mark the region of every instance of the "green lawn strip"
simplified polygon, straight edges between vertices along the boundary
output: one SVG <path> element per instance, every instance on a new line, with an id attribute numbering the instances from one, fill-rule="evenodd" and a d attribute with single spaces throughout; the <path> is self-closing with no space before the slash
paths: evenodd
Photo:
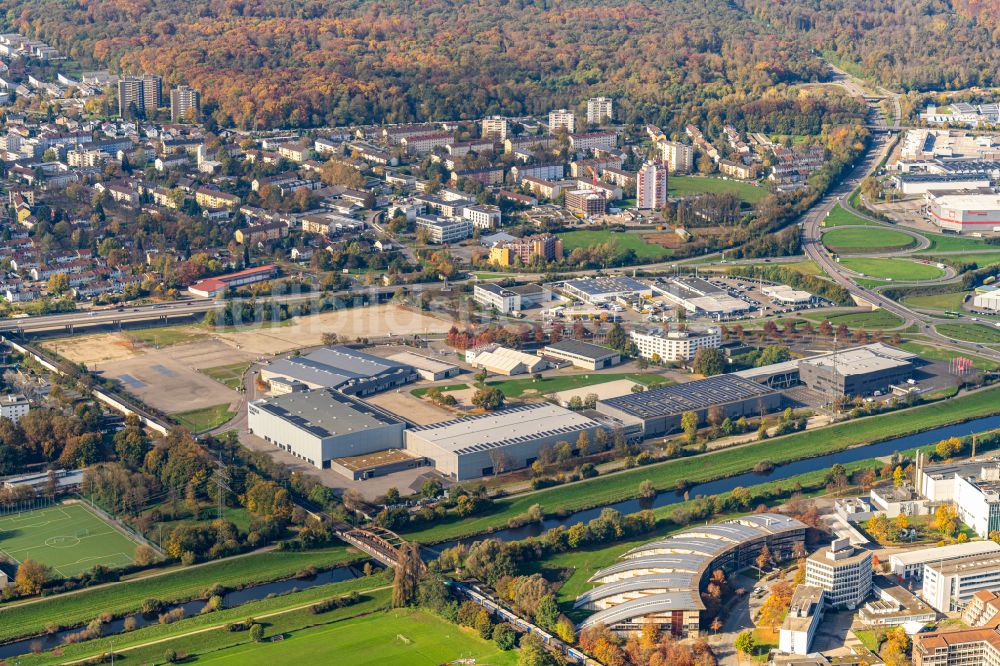
<path id="1" fill-rule="evenodd" d="M 932 242 L 926 251 L 935 251 L 954 252 L 968 250 L 976 250 L 989 249 L 990 247 L 984 240 L 953 235 L 927 233 L 923 235 Z"/>
<path id="2" fill-rule="evenodd" d="M 984 371 L 995 369 L 998 364 L 992 360 L 970 354 L 964 351 L 960 351 L 939 347 L 934 345 L 911 341 L 906 341 L 897 346 L 929 360 L 948 362 L 957 357 L 964 357 L 973 361 L 973 365 L 977 370 Z"/>
<path id="3" fill-rule="evenodd" d="M 668 181 L 669 195 L 680 196 L 708 193 L 733 193 L 746 202 L 752 204 L 760 201 L 770 193 L 766 188 L 743 182 L 712 177 L 694 176 L 671 176 Z"/>
<path id="4" fill-rule="evenodd" d="M 907 234 L 890 229 L 889 228 L 836 228 L 823 234 L 822 240 L 825 246 L 834 252 L 843 254 L 854 253 L 876 253 L 882 251 L 894 251 L 916 246 L 916 240 Z"/>
<path id="5" fill-rule="evenodd" d="M 940 426 L 996 413 L 1000 388 L 994 388 L 938 403 L 852 421 L 699 456 L 668 461 L 615 474 L 498 500 L 490 513 L 462 518 L 454 517 L 431 526 L 407 532 L 406 537 L 424 543 L 432 543 L 486 532 L 504 527 L 509 519 L 525 512 L 534 504 L 540 504 L 545 512 L 576 511 L 638 497 L 638 485 L 648 478 L 658 490 L 674 488 L 679 482 L 700 483 L 748 472 L 761 460 L 767 460 L 776 465 L 917 432 Z"/>
<path id="6" fill-rule="evenodd" d="M 198 663 L 244 666 L 262 665 L 266 666 L 283 661 L 307 664 L 349 664 L 353 666 L 381 666 L 386 663 L 395 666 L 422 666 L 431 664 L 450 663 L 462 658 L 494 666 L 515 666 L 518 662 L 518 652 L 503 652 L 493 642 L 482 639 L 473 630 L 455 625 L 428 612 L 415 609 L 393 609 L 379 611 L 326 625 L 295 632 L 280 642 L 246 645 L 224 650 L 201 659 Z"/>
<path id="7" fill-rule="evenodd" d="M 322 550 L 299 552 L 266 552 L 214 562 L 203 566 L 179 568 L 172 572 L 79 592 L 45 598 L 37 602 L 18 605 L 8 604 L 0 608 L 0 642 L 43 633 L 49 625 L 68 627 L 84 624 L 105 612 L 118 616 L 139 610 L 144 599 L 153 598 L 169 603 L 189 600 L 200 596 L 208 588 L 217 583 L 229 587 L 239 587 L 291 577 L 308 566 L 324 569 L 364 559 L 344 546 Z"/>
<path id="8" fill-rule="evenodd" d="M 129 330 L 124 336 L 155 347 L 164 347 L 196 341 L 204 337 L 203 333 L 186 326 L 178 326 L 174 327 L 160 327 Z"/>
<path id="9" fill-rule="evenodd" d="M 928 253 L 919 253 L 913 256 L 916 256 L 937 262 L 942 262 L 956 264 L 975 264 L 977 267 L 982 268 L 1000 263 L 1000 251 L 995 252 L 982 252 L 963 254 L 935 255 Z"/>
<path id="10" fill-rule="evenodd" d="M 201 369 L 202 373 L 234 390 L 238 389 L 243 384 L 243 375 L 250 366 L 250 362 L 241 362 L 232 364 Z"/>
<path id="11" fill-rule="evenodd" d="M 234 417 L 235 413 L 229 410 L 229 404 L 221 404 L 183 412 L 174 413 L 170 415 L 183 426 L 196 433 L 211 429 L 225 423 Z"/>
<path id="12" fill-rule="evenodd" d="M 488 386 L 499 389 L 509 398 L 514 399 L 522 397 L 527 393 L 538 395 L 544 395 L 625 379 L 646 385 L 658 381 L 669 383 L 667 379 L 659 374 L 613 373 L 588 373 L 571 375 L 550 375 L 537 380 L 530 378 L 495 381 L 487 381 Z"/>
<path id="13" fill-rule="evenodd" d="M 1000 328 L 978 324 L 971 323 L 945 323 L 936 325 L 937 332 L 948 337 L 960 340 L 977 343 L 988 344 L 1000 344 Z"/>
<path id="14" fill-rule="evenodd" d="M 931 264 L 925 264 L 906 259 L 888 258 L 845 258 L 840 261 L 841 265 L 848 269 L 872 278 L 900 281 L 918 281 L 935 279 L 945 275 L 942 270 Z"/>
<path id="15" fill-rule="evenodd" d="M 899 316 L 885 310 L 880 309 L 871 311 L 848 312 L 833 314 L 828 316 L 821 312 L 812 312 L 801 315 L 805 318 L 815 322 L 821 322 L 828 319 L 832 325 L 837 326 L 843 324 L 851 328 L 879 329 L 896 327 L 903 324 L 903 320 Z"/>
<path id="16" fill-rule="evenodd" d="M 391 584 L 381 573 L 371 576 L 318 586 L 309 589 L 271 597 L 214 612 L 195 615 L 167 624 L 153 624 L 126 633 L 113 635 L 117 661 L 124 658 L 125 663 L 144 663 L 160 660 L 167 648 L 187 653 L 188 649 L 181 650 L 179 644 L 195 643 L 201 652 L 202 647 L 212 649 L 250 641 L 247 632 L 229 632 L 223 628 L 206 631 L 199 631 L 268 614 L 286 612 L 284 616 L 261 619 L 262 623 L 269 625 L 298 623 L 302 627 L 364 612 L 380 606 L 386 590 L 379 589 Z M 109 648 L 108 635 L 97 639 L 68 645 L 37 655 L 25 655 L 18 658 L 23 666 L 41 666 L 85 658 L 106 652 Z M 309 609 L 292 610 L 302 606 L 330 598 L 346 595 L 355 590 L 371 600 L 325 614 L 313 615 Z M 151 646 L 135 647 L 152 641 L 165 641 Z"/>
<path id="17" fill-rule="evenodd" d="M 426 387 L 413 389 L 410 393 L 416 397 L 423 397 L 427 392 L 433 388 L 436 388 L 443 392 L 455 391 L 468 389 L 470 385 L 463 383 L 455 384 L 432 387 Z"/>
<path id="18" fill-rule="evenodd" d="M 578 248 L 586 248 L 605 243 L 610 241 L 616 243 L 620 251 L 633 250 L 637 258 L 659 260 L 667 257 L 671 254 L 670 249 L 645 241 L 640 233 L 613 232 L 608 230 L 580 230 L 558 234 L 563 241 L 564 250 L 568 253 Z"/>
<path id="19" fill-rule="evenodd" d="M 830 212 L 828 216 L 824 219 L 823 226 L 828 228 L 840 226 L 860 226 L 883 227 L 883 224 L 866 219 L 856 215 L 837 204 Z"/>
<path id="20" fill-rule="evenodd" d="M 952 292 L 945 292 L 936 294 L 905 296 L 901 299 L 903 304 L 911 307 L 924 309 L 957 311 L 961 313 L 966 293 L 961 291 L 956 291 Z"/>

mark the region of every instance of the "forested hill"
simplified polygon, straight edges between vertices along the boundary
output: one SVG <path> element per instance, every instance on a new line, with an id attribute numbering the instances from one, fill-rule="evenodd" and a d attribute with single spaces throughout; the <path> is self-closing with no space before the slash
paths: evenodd
<path id="1" fill-rule="evenodd" d="M 1000 1 L 990 0 L 735 0 L 746 10 L 792 38 L 800 38 L 805 45 L 828 54 L 841 64 L 886 86 L 904 90 L 929 91 L 1000 85 L 1000 73 L 996 64 L 1000 59 Z"/>
<path id="2" fill-rule="evenodd" d="M 824 64 L 792 39 L 784 40 L 725 0 L 210 0 L 0 0 L 9 28 L 45 40 L 86 65 L 109 65 L 116 71 L 161 74 L 168 84 L 187 83 L 202 89 L 207 111 L 221 124 L 244 126 L 302 126 L 478 117 L 490 113 L 541 113 L 598 94 L 615 95 L 625 121 L 682 123 L 725 114 L 725 110 L 759 98 L 781 84 L 818 80 L 826 76 Z"/>

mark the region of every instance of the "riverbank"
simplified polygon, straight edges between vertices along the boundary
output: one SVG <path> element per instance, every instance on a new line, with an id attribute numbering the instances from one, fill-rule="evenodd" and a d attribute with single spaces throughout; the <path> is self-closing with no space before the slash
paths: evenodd
<path id="1" fill-rule="evenodd" d="M 547 517 L 611 504 L 639 497 L 639 483 L 648 479 L 658 491 L 671 490 L 679 486 L 708 482 L 751 472 L 760 461 L 768 461 L 776 466 L 904 436 L 1000 413 L 1000 387 L 992 387 L 940 402 L 849 421 L 827 427 L 684 458 L 670 460 L 573 483 L 497 500 L 487 514 L 462 518 L 455 516 L 421 529 L 401 531 L 404 538 L 426 544 L 432 544 L 479 535 L 505 528 L 510 519 L 525 513 L 533 504 L 540 504 Z"/>

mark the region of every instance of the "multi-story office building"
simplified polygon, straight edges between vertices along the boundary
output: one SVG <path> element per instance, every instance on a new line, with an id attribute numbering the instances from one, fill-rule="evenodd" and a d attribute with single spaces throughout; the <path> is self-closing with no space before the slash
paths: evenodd
<path id="1" fill-rule="evenodd" d="M 162 106 L 162 79 L 158 76 L 152 76 L 134 77 L 130 76 L 121 78 L 118 83 L 119 105 L 119 115 L 124 118 L 129 117 L 145 117 L 155 114 L 156 110 Z"/>
<path id="2" fill-rule="evenodd" d="M 171 104 L 171 118 L 173 122 L 178 122 L 184 120 L 192 120 L 196 119 L 200 110 L 200 92 L 187 86 L 180 86 L 171 90 L 170 98 Z"/>
<path id="3" fill-rule="evenodd" d="M 827 604 L 837 607 L 858 608 L 872 592 L 872 551 L 861 551 L 853 549 L 848 539 L 835 539 L 831 545 L 815 552 L 807 558 L 805 584 L 825 590 L 824 598 Z"/>
<path id="4" fill-rule="evenodd" d="M 694 148 L 689 145 L 671 141 L 663 141 L 657 145 L 659 152 L 661 161 L 666 165 L 669 172 L 679 172 L 683 173 L 692 172 L 694 165 Z"/>
<path id="5" fill-rule="evenodd" d="M 689 330 L 672 330 L 657 334 L 649 334 L 633 331 L 630 334 L 632 340 L 637 346 L 640 356 L 647 359 L 654 359 L 661 362 L 688 361 L 692 360 L 699 348 L 718 348 L 722 342 L 720 330 L 716 328 L 709 328 L 703 331 Z"/>
<path id="6" fill-rule="evenodd" d="M 9 419 L 16 423 L 19 419 L 30 411 L 30 403 L 23 395 L 17 394 L 7 394 L 0 397 L 0 417 Z"/>
<path id="7" fill-rule="evenodd" d="M 613 103 L 612 99 L 606 97 L 590 98 L 587 104 L 587 122 L 591 124 L 600 124 L 606 120 L 611 120 L 613 117 Z"/>
<path id="8" fill-rule="evenodd" d="M 575 131 L 575 117 L 572 111 L 565 109 L 559 109 L 549 112 L 549 129 L 550 133 L 554 133 L 561 129 L 563 129 L 571 134 Z"/>
<path id="9" fill-rule="evenodd" d="M 667 170 L 662 164 L 648 161 L 638 170 L 636 182 L 636 202 L 637 208 L 658 210 L 666 206 L 668 189 L 667 176 Z"/>
<path id="10" fill-rule="evenodd" d="M 974 594 L 978 591 L 1000 589 L 1000 556 L 993 554 L 985 554 L 966 557 L 943 562 L 931 562 L 924 565 L 923 585 L 920 593 L 924 600 L 937 610 L 944 613 L 960 610 L 968 604 Z"/>
<path id="11" fill-rule="evenodd" d="M 439 244 L 457 242 L 470 237 L 473 233 L 473 225 L 471 221 L 463 219 L 448 219 L 429 214 L 417 215 L 416 223 L 417 229 L 425 229 L 428 233 L 430 242 Z"/>
<path id="12" fill-rule="evenodd" d="M 521 308 L 521 300 L 520 295 L 515 292 L 492 283 L 487 283 L 483 284 L 476 284 L 474 288 L 474 300 L 485 307 L 493 309 L 500 313 L 507 314 L 520 312 Z"/>

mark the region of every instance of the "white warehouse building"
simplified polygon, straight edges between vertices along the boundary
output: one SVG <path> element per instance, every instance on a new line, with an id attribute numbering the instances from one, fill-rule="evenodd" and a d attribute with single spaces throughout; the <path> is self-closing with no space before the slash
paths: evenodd
<path id="1" fill-rule="evenodd" d="M 291 393 L 266 400 L 258 400 L 248 404 L 248 431 L 320 469 L 329 468 L 332 459 L 361 455 L 402 446 L 404 423 L 364 403 L 331 389 L 319 389 L 310 391 Z"/>
<path id="2" fill-rule="evenodd" d="M 429 458 L 438 471 L 456 480 L 462 480 L 487 476 L 503 471 L 530 466 L 537 458 L 540 447 L 566 441 L 574 447 L 581 433 L 586 433 L 592 442 L 595 432 L 602 427 L 601 423 L 582 414 L 552 404 L 534 404 L 503 410 L 495 413 L 469 418 L 464 418 L 412 428 L 405 431 L 405 448 L 409 454 Z"/>

